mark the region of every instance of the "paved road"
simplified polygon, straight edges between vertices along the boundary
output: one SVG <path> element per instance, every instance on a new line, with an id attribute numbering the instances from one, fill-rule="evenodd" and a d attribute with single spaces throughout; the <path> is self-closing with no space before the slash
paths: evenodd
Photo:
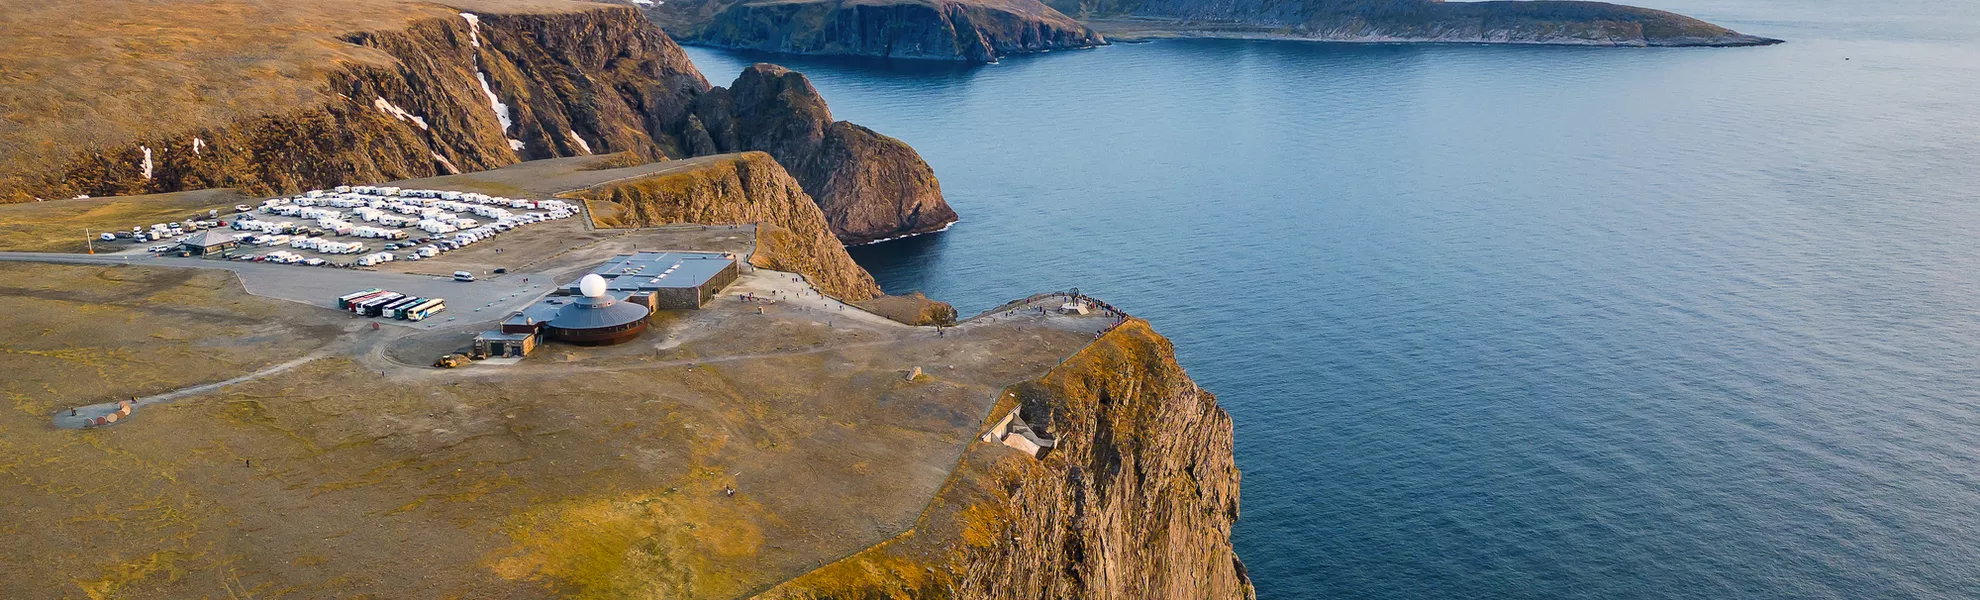
<path id="1" fill-rule="evenodd" d="M 218 269 L 236 272 L 250 294 L 335 309 L 335 298 L 351 292 L 374 287 L 417 296 L 446 298 L 448 310 L 421 323 L 380 319 L 389 324 L 431 329 L 498 319 L 552 291 L 550 277 L 536 274 L 514 274 L 473 282 L 455 282 L 449 278 L 293 265 L 125 254 L 103 255 L 15 252 L 0 252 L 0 260 L 68 264 L 125 265 Z"/>

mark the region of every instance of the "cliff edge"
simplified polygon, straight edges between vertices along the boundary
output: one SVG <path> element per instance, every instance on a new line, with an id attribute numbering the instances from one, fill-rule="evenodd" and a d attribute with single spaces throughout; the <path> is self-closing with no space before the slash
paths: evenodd
<path id="1" fill-rule="evenodd" d="M 1172 344 L 1139 319 L 1129 319 L 1037 380 L 1010 387 L 991 413 L 996 419 L 1016 408 L 1024 420 L 1057 442 L 1041 460 L 988 441 L 973 443 L 948 483 L 909 532 L 762 593 L 759 598 L 785 600 L 836 598 L 961 598 L 965 599 L 1116 598 L 1249 599 L 1255 594 L 1228 537 L 1238 515 L 1239 473 L 1233 461 L 1232 423 L 1211 394 L 1198 388 L 1175 361 Z"/>
<path id="2" fill-rule="evenodd" d="M 837 55 L 994 62 L 1005 56 L 1104 45 L 1107 39 L 1084 25 L 1037 0 L 802 0 L 798 1 L 730 0 L 679 0 L 645 6 L 646 13 L 684 43 L 794 54 Z"/>

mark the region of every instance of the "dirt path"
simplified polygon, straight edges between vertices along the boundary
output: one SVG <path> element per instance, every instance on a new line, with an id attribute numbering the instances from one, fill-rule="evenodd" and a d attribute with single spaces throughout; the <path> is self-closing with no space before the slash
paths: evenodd
<path id="1" fill-rule="evenodd" d="M 328 356 L 340 350 L 329 347 L 324 347 L 304 356 L 237 377 L 221 381 L 185 387 L 160 394 L 138 398 L 134 405 L 138 408 L 165 403 L 280 373 Z M 84 427 L 94 419 L 118 411 L 121 401 L 76 407 L 73 414 L 58 412 L 53 418 L 54 425 L 60 428 L 79 429 Z"/>

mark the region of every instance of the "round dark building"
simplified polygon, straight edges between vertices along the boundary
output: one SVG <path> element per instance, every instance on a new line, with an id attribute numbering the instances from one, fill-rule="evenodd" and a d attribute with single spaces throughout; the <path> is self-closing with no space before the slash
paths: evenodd
<path id="1" fill-rule="evenodd" d="M 581 298 L 563 307 L 546 325 L 546 332 L 551 340 L 581 345 L 608 345 L 626 342 L 640 335 L 646 327 L 646 318 L 650 311 L 647 307 L 633 303 L 616 301 L 606 293 L 607 285 L 603 278 L 595 274 L 588 274 L 580 280 Z"/>

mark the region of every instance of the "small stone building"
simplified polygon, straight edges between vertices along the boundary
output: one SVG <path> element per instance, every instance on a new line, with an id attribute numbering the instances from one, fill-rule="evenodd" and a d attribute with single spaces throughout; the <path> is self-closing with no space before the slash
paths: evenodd
<path id="1" fill-rule="evenodd" d="M 535 349 L 538 342 L 536 332 L 513 333 L 504 331 L 485 331 L 477 336 L 473 343 L 474 356 L 490 358 L 525 357 Z"/>

